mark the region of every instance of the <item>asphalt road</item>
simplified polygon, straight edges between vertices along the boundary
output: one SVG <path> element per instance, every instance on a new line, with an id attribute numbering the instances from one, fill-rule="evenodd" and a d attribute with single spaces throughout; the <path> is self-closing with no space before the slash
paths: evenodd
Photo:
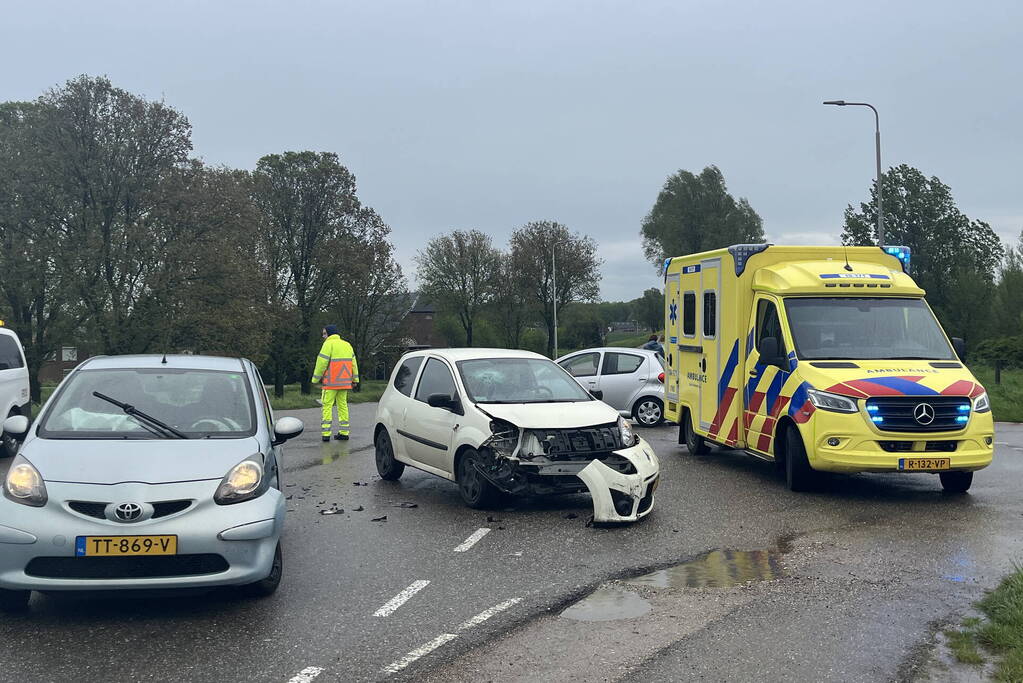
<path id="1" fill-rule="evenodd" d="M 676 444 L 676 432 L 667 427 L 642 432 L 661 457 L 662 481 L 653 515 L 635 526 L 588 528 L 589 498 L 582 496 L 526 502 L 486 513 L 463 508 L 453 484 L 410 469 L 398 483 L 376 478 L 369 432 L 375 404 L 353 405 L 353 441 L 319 443 L 317 411 L 296 412 L 313 430 L 287 446 L 285 488 L 291 499 L 285 530 L 285 578 L 276 596 L 262 600 L 241 599 L 229 591 L 167 597 L 34 595 L 28 615 L 0 616 L 0 681 L 159 681 L 578 680 L 886 680 L 912 677 L 937 624 L 961 612 L 1022 557 L 1023 426 L 999 425 L 995 465 L 978 474 L 970 495 L 945 496 L 934 476 L 862 475 L 832 479 L 819 494 L 788 493 L 770 465 L 732 452 L 693 457 Z M 716 574 L 744 578 L 746 550 L 770 578 L 729 588 L 628 583 L 630 577 L 697 558 L 715 549 Z M 584 622 L 559 615 L 570 605 L 601 586 L 618 596 L 596 610 L 597 618 L 620 617 L 639 604 L 641 616 Z M 344 513 L 321 515 L 335 505 Z"/>

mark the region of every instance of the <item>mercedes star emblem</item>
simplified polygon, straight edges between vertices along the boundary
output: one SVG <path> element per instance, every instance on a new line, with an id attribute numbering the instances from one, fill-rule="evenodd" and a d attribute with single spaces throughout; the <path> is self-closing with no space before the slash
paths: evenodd
<path id="1" fill-rule="evenodd" d="M 131 522 L 140 518 L 142 514 L 142 509 L 141 505 L 134 503 L 122 503 L 116 507 L 114 514 L 119 521 L 127 522 Z"/>
<path id="2" fill-rule="evenodd" d="M 935 420 L 935 413 L 933 407 L 928 403 L 919 403 L 914 407 L 913 415 L 918 424 L 923 425 L 929 425 Z"/>

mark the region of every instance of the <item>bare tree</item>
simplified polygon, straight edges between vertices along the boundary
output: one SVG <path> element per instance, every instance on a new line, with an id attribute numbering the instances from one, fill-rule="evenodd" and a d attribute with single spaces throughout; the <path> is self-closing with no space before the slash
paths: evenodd
<path id="1" fill-rule="evenodd" d="M 417 276 L 423 293 L 432 299 L 434 303 L 456 315 L 465 333 L 465 346 L 472 346 L 474 325 L 482 310 L 493 299 L 501 284 L 501 253 L 493 245 L 489 236 L 477 230 L 457 231 L 434 238 L 416 257 L 418 268 Z"/>
<path id="2" fill-rule="evenodd" d="M 566 226 L 553 221 L 535 221 L 527 224 L 513 233 L 510 241 L 512 267 L 529 286 L 529 295 L 546 326 L 548 334 L 547 355 L 554 357 L 554 323 L 556 311 L 560 313 L 564 306 L 573 302 L 598 300 L 602 261 L 596 256 L 596 242 L 590 237 L 570 232 Z"/>

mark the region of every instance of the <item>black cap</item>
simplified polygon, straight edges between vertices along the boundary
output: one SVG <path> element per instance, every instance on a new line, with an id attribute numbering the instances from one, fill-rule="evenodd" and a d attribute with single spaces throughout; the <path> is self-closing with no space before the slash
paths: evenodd
<path id="1" fill-rule="evenodd" d="M 328 336 L 336 335 L 338 334 L 338 330 L 337 326 L 332 324 L 327 324 L 324 328 Z"/>

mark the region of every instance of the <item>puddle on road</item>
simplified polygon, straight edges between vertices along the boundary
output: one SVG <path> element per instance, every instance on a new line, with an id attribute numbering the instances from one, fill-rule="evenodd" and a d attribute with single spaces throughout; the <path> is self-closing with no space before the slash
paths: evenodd
<path id="1" fill-rule="evenodd" d="M 650 611 L 651 607 L 649 602 L 637 594 L 632 592 L 609 588 L 603 588 L 597 590 L 565 610 L 560 616 L 564 618 L 580 621 L 607 621 L 639 617 Z"/>
<path id="2" fill-rule="evenodd" d="M 766 550 L 743 551 L 731 550 L 714 550 L 694 560 L 627 580 L 623 583 L 652 588 L 723 588 L 736 586 L 752 581 L 764 581 L 778 578 L 784 575 L 780 562 L 781 552 Z"/>

